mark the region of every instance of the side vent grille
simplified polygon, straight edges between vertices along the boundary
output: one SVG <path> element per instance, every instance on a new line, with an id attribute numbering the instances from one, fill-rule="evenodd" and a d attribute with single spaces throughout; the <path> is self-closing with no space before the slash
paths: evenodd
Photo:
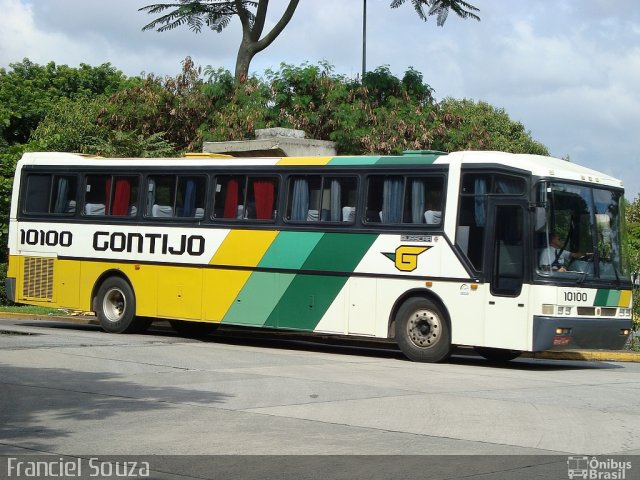
<path id="1" fill-rule="evenodd" d="M 23 292 L 26 299 L 45 301 L 53 301 L 53 258 L 37 257 L 26 257 L 24 260 L 24 277 Z"/>

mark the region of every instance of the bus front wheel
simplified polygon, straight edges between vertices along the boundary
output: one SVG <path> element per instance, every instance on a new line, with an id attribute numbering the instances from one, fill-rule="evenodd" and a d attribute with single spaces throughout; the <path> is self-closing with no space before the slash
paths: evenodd
<path id="1" fill-rule="evenodd" d="M 95 308 L 96 314 L 101 326 L 106 332 L 113 333 L 138 333 L 144 331 L 150 325 L 148 319 L 140 318 L 136 318 L 135 313 L 136 308 L 134 292 L 128 282 L 120 277 L 115 276 L 108 278 L 102 282 L 97 292 L 95 300 Z"/>
<path id="2" fill-rule="evenodd" d="M 429 363 L 444 361 L 451 355 L 451 334 L 449 324 L 445 315 L 437 305 L 428 299 L 419 297 L 414 297 L 407 300 L 398 311 L 395 323 L 395 338 L 400 349 L 410 360 Z"/>

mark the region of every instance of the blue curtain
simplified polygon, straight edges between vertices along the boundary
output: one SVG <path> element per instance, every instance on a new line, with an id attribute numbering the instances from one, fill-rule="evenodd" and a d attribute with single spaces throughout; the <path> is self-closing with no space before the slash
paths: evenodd
<path id="1" fill-rule="evenodd" d="M 421 179 L 413 179 L 412 182 L 411 211 L 412 219 L 412 223 L 417 224 L 424 222 L 425 204 L 425 182 Z"/>
<path id="2" fill-rule="evenodd" d="M 383 188 L 383 196 L 382 219 L 382 223 L 401 223 L 402 217 L 402 193 L 403 183 L 401 178 L 389 178 L 384 181 Z"/>
<path id="3" fill-rule="evenodd" d="M 484 227 L 486 223 L 486 219 L 487 187 L 486 180 L 481 178 L 477 178 L 474 185 L 475 201 L 475 222 L 477 226 Z"/>
<path id="4" fill-rule="evenodd" d="M 294 179 L 292 199 L 291 220 L 294 221 L 306 221 L 309 208 L 309 188 L 307 180 L 303 178 Z"/>
<path id="5" fill-rule="evenodd" d="M 185 217 L 194 217 L 195 215 L 196 191 L 196 187 L 194 179 L 188 179 L 185 184 L 185 191 L 184 196 L 182 216 Z"/>

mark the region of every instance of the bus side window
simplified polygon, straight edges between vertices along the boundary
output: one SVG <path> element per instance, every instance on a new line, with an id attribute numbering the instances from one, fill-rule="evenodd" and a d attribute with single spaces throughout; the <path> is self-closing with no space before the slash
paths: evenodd
<path id="1" fill-rule="evenodd" d="M 206 186 L 206 178 L 202 176 L 163 175 L 150 176 L 147 185 L 146 216 L 169 218 L 175 217 L 200 219 L 204 217 L 204 198 Z"/>
<path id="2" fill-rule="evenodd" d="M 287 212 L 287 220 L 295 222 L 334 222 L 351 223 L 355 221 L 357 189 L 357 183 L 355 177 L 325 177 L 318 175 L 301 176 L 291 177 L 290 181 Z"/>
<path id="3" fill-rule="evenodd" d="M 223 219 L 227 220 L 236 219 L 242 219 L 245 213 L 244 204 L 244 193 L 246 181 L 246 176 L 242 175 L 221 175 L 216 177 L 214 199 L 214 219 Z"/>
<path id="4" fill-rule="evenodd" d="M 245 218 L 249 219 L 266 220 L 275 220 L 278 188 L 278 182 L 276 178 L 270 177 L 261 177 L 249 176 L 246 207 L 246 213 Z"/>
<path id="5" fill-rule="evenodd" d="M 93 175 L 89 175 L 86 182 L 84 212 L 87 215 L 133 216 L 137 214 L 136 202 L 137 198 L 137 177 L 129 176 Z"/>
<path id="6" fill-rule="evenodd" d="M 75 176 L 69 175 L 32 174 L 27 177 L 27 184 L 24 213 L 39 214 L 74 214 L 76 210 L 76 194 L 77 180 Z"/>
<path id="7" fill-rule="evenodd" d="M 403 223 L 437 225 L 441 224 L 442 218 L 442 203 L 443 181 L 442 177 L 409 177 L 406 182 L 404 213 Z"/>

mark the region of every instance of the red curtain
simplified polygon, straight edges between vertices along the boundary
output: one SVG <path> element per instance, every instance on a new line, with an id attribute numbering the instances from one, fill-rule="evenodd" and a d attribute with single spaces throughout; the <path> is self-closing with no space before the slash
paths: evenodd
<path id="1" fill-rule="evenodd" d="M 238 203 L 238 189 L 239 187 L 237 179 L 230 178 L 227 185 L 224 207 L 224 212 L 223 214 L 224 218 L 235 219 L 237 215 Z"/>
<path id="2" fill-rule="evenodd" d="M 273 218 L 275 184 L 273 180 L 265 179 L 261 179 L 259 180 L 254 180 L 253 185 L 255 197 L 256 209 L 256 219 L 268 220 Z"/>
<path id="3" fill-rule="evenodd" d="M 131 195 L 131 185 L 129 180 L 121 178 L 116 180 L 115 185 L 115 191 L 112 209 L 112 215 L 117 216 L 124 216 L 128 215 Z"/>

